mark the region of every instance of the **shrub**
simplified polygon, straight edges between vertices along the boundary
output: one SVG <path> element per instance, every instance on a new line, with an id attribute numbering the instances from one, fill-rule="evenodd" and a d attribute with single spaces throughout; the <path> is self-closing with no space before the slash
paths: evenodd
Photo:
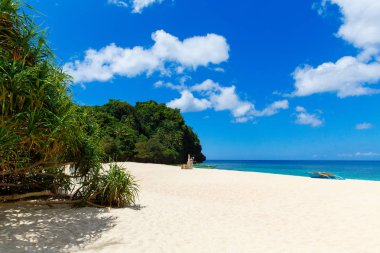
<path id="1" fill-rule="evenodd" d="M 96 197 L 96 202 L 104 206 L 110 206 L 123 207 L 127 205 L 134 205 L 138 196 L 138 186 L 134 177 L 122 167 L 116 164 L 110 164 L 110 168 L 105 174 L 100 177 L 99 189 L 99 193 Z"/>

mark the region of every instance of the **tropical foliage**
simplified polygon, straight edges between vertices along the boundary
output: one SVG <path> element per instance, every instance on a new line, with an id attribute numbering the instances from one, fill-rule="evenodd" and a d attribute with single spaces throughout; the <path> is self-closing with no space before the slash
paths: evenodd
<path id="1" fill-rule="evenodd" d="M 31 17 L 23 12 L 20 1 L 14 0 L 0 0 L 0 205 L 19 203 L 28 204 L 43 204 L 74 203 L 79 205 L 108 206 L 122 206 L 135 203 L 138 190 L 135 178 L 117 164 L 111 164 L 109 170 L 103 170 L 101 163 L 105 161 L 132 161 L 162 163 L 184 163 L 189 153 L 200 163 L 205 160 L 198 137 L 185 122 L 179 111 L 151 101 L 137 104 L 132 106 L 125 102 L 113 100 L 102 106 L 79 106 L 73 103 L 70 91 L 71 77 L 64 73 L 55 61 L 55 57 L 46 43 L 46 36 L 33 21 Z M 23 201 L 31 197 L 38 198 L 38 202 Z"/>
<path id="2" fill-rule="evenodd" d="M 190 127 L 186 125 L 184 120 L 179 110 L 169 108 L 164 104 L 159 104 L 153 101 L 143 102 L 138 102 L 135 107 L 125 102 L 111 99 L 108 103 L 102 106 L 86 107 L 85 110 L 94 117 L 96 122 L 100 125 L 102 139 L 101 142 L 106 154 L 106 159 L 121 161 L 131 160 L 132 161 L 173 164 L 186 162 L 188 154 L 194 157 L 197 162 L 201 162 L 205 160 L 198 137 Z"/>
<path id="3" fill-rule="evenodd" d="M 96 197 L 97 202 L 101 204 L 101 205 L 122 207 L 126 205 L 134 204 L 138 196 L 138 186 L 135 179 L 132 175 L 128 173 L 120 166 L 116 164 L 111 164 L 108 172 L 100 177 L 100 182 Z"/>
<path id="4" fill-rule="evenodd" d="M 100 132 L 97 124 L 87 111 L 73 103 L 68 88 L 71 80 L 55 62 L 54 56 L 46 43 L 46 38 L 44 34 L 28 15 L 24 14 L 20 8 L 20 2 L 12 0 L 0 0 L 0 202 L 23 199 L 29 197 L 52 196 L 62 198 L 67 198 L 74 203 L 92 203 L 98 200 L 98 191 L 102 189 L 100 204 L 106 203 L 118 205 L 133 203 L 136 193 L 124 189 L 136 188 L 129 174 L 121 170 L 110 169 L 110 175 L 103 175 L 100 163 L 103 157 L 103 152 L 100 140 Z M 106 184 L 115 175 L 127 180 L 122 184 L 122 192 L 117 188 L 113 188 Z"/>

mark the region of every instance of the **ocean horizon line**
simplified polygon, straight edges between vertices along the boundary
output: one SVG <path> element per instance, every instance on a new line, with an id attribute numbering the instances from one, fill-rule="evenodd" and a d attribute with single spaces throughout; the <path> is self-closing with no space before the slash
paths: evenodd
<path id="1" fill-rule="evenodd" d="M 363 160 L 356 159 L 354 160 L 348 160 L 330 159 L 325 159 L 321 160 L 313 159 L 209 159 L 205 160 L 206 164 L 208 161 L 259 161 L 257 162 L 264 161 L 281 161 L 285 162 L 298 161 L 304 161 L 309 162 L 307 161 L 313 162 L 311 161 L 325 162 L 323 161 L 330 162 L 373 162 L 380 162 L 380 160 L 369 160 L 371 159 Z"/>

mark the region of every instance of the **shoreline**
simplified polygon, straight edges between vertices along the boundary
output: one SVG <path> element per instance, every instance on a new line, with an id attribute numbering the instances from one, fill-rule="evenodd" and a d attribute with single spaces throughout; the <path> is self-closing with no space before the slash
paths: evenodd
<path id="1" fill-rule="evenodd" d="M 194 170 L 214 170 L 229 171 L 233 171 L 247 173 L 267 174 L 272 175 L 276 175 L 290 177 L 309 178 L 314 180 L 333 181 L 359 181 L 380 182 L 380 180 L 366 179 L 355 179 L 351 178 L 337 179 L 330 179 L 316 178 L 312 178 L 308 176 L 293 175 L 287 174 L 274 173 L 266 172 L 249 171 L 241 170 L 237 170 L 217 168 L 207 169 L 209 168 L 194 168 Z"/>
<path id="2" fill-rule="evenodd" d="M 7 232 L 0 236 L 0 252 L 19 252 L 22 248 L 33 252 L 43 248 L 47 252 L 172 252 L 256 252 L 260 253 L 327 252 L 362 252 L 377 253 L 380 246 L 378 238 L 380 231 L 380 182 L 359 180 L 317 180 L 305 177 L 255 172 L 251 173 L 242 173 L 238 171 L 210 169 L 181 170 L 178 166 L 126 162 L 121 164 L 136 177 L 140 185 L 139 208 L 126 208 L 106 210 L 93 208 L 48 208 L 44 207 L 1 209 L 0 229 Z"/>
<path id="3" fill-rule="evenodd" d="M 215 169 L 222 170 L 248 172 L 252 172 L 270 174 L 295 176 L 306 177 L 310 177 L 310 173 L 315 172 L 326 172 L 335 175 L 339 178 L 346 180 L 380 181 L 380 161 L 360 160 L 353 161 L 343 160 L 265 160 L 208 160 L 203 164 L 208 165 L 216 166 Z"/>
<path id="4" fill-rule="evenodd" d="M 241 173 L 241 171 L 205 169 L 181 170 L 179 167 L 153 164 L 123 163 L 141 183 L 141 210 L 131 212 L 129 217 L 124 210 L 112 209 L 111 213 L 123 221 L 122 225 L 118 223 L 112 232 L 106 232 L 99 240 L 84 248 L 84 252 L 122 252 L 126 250 L 132 252 L 290 252 L 377 252 L 380 246 L 377 236 L 380 232 L 380 223 L 378 214 L 380 210 L 380 182 L 359 180 L 317 180 L 305 177 L 255 172 L 251 173 Z"/>

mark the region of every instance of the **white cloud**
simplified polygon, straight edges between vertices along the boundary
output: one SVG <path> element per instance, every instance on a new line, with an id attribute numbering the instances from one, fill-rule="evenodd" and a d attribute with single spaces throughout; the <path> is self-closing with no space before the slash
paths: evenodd
<path id="1" fill-rule="evenodd" d="M 343 23 L 338 32 L 338 36 L 349 42 L 353 44 L 358 48 L 367 49 L 373 47 L 378 48 L 380 45 L 380 2 L 377 0 L 329 0 L 326 2 L 330 2 L 339 6 L 343 17 Z"/>
<path id="2" fill-rule="evenodd" d="M 143 9 L 152 5 L 156 3 L 160 3 L 164 0 L 131 0 L 127 1 L 123 0 L 108 0 L 108 3 L 111 4 L 115 5 L 119 7 L 129 7 L 129 3 L 131 6 L 133 14 L 134 13 L 141 13 Z"/>
<path id="3" fill-rule="evenodd" d="M 308 113 L 306 109 L 304 107 L 298 106 L 296 108 L 297 115 L 296 113 L 296 119 L 295 123 L 297 124 L 304 125 L 308 125 L 312 127 L 318 127 L 322 125 L 323 125 L 323 121 L 324 120 L 320 119 L 319 115 L 315 114 Z"/>
<path id="4" fill-rule="evenodd" d="M 236 123 L 245 123 L 254 119 L 254 117 L 252 116 L 242 116 L 244 117 L 239 117 L 234 119 L 233 122 Z"/>
<path id="5" fill-rule="evenodd" d="M 215 69 L 214 67 L 214 71 L 223 73 L 224 71 L 225 73 L 225 69 L 220 67 L 216 67 Z"/>
<path id="6" fill-rule="evenodd" d="M 181 91 L 181 97 L 173 100 L 168 103 L 167 104 L 168 107 L 180 109 L 183 112 L 193 112 L 202 111 L 207 109 L 211 107 L 211 102 L 206 99 L 201 99 L 195 98 L 193 94 L 189 91 L 187 90 L 183 90 L 185 91 Z"/>
<path id="7" fill-rule="evenodd" d="M 289 104 L 288 100 L 280 100 L 274 102 L 261 111 L 257 111 L 253 113 L 253 115 L 258 117 L 261 116 L 271 116 L 278 113 L 278 111 L 283 109 L 284 110 L 289 108 Z"/>
<path id="8" fill-rule="evenodd" d="M 108 3 L 111 4 L 115 5 L 119 7 L 126 7 L 124 8 L 128 7 L 128 3 L 126 1 L 120 0 L 108 0 Z"/>
<path id="9" fill-rule="evenodd" d="M 215 111 L 220 111 L 227 110 L 231 111 L 231 112 L 235 118 L 242 117 L 248 114 L 248 112 L 252 111 L 254 109 L 254 105 L 250 102 L 244 101 L 242 101 L 236 93 L 236 88 L 235 86 L 232 86 L 228 87 L 220 87 L 220 91 L 216 93 L 212 93 L 209 98 L 212 104 Z"/>
<path id="10" fill-rule="evenodd" d="M 296 108 L 296 112 L 306 112 L 306 109 L 305 108 L 301 106 L 297 106 Z"/>
<path id="11" fill-rule="evenodd" d="M 130 77 L 134 77 L 138 75 L 145 74 L 149 75 L 157 71 L 164 74 L 170 72 L 167 65 L 181 67 L 185 69 L 195 69 L 201 66 L 206 67 L 211 64 L 219 64 L 228 60 L 229 56 L 229 45 L 224 37 L 216 34 L 209 34 L 205 36 L 195 36 L 181 41 L 176 37 L 162 30 L 158 30 L 151 35 L 155 43 L 151 48 L 146 49 L 142 47 L 138 46 L 131 48 L 123 48 L 117 46 L 113 43 L 99 50 L 90 49 L 85 52 L 85 56 L 83 60 L 66 63 L 63 68 L 68 73 L 73 76 L 75 82 L 109 81 L 116 75 Z"/>
<path id="12" fill-rule="evenodd" d="M 375 152 L 357 152 L 356 151 L 355 156 L 360 157 L 371 157 L 380 156 L 380 154 Z"/>
<path id="13" fill-rule="evenodd" d="M 195 85 L 190 88 L 192 91 L 201 92 L 208 94 L 211 92 L 213 92 L 217 91 L 221 89 L 220 85 L 212 80 L 208 79 L 203 82 Z"/>
<path id="14" fill-rule="evenodd" d="M 212 80 L 208 79 L 203 82 L 189 87 L 178 85 L 159 83 L 158 87 L 164 87 L 176 90 L 180 90 L 181 97 L 173 100 L 166 104 L 170 107 L 181 109 L 182 112 L 199 111 L 210 109 L 217 111 L 230 111 L 236 123 L 241 123 L 249 121 L 256 117 L 271 116 L 283 109 L 287 109 L 289 105 L 287 100 L 276 101 L 262 110 L 256 110 L 254 104 L 248 101 L 242 100 L 237 93 L 235 86 L 222 86 Z M 194 93 L 197 93 L 200 98 L 195 98 Z"/>
<path id="15" fill-rule="evenodd" d="M 379 90 L 366 87 L 366 84 L 374 84 L 380 81 L 380 63 L 376 62 L 368 63 L 361 62 L 358 58 L 347 56 L 340 59 L 335 63 L 330 62 L 324 63 L 315 68 L 308 66 L 300 68 L 297 68 L 293 75 L 295 82 L 295 87 L 296 89 L 292 95 L 299 96 L 306 96 L 318 93 L 328 92 L 335 93 L 340 97 L 355 96 L 379 93 Z"/>
<path id="16" fill-rule="evenodd" d="M 200 66 L 206 66 L 210 64 L 218 64 L 227 61 L 229 57 L 229 46 L 227 43 L 225 38 L 219 35 L 213 34 L 209 34 L 205 36 L 195 36 L 181 41 L 176 37 L 167 33 L 162 30 L 153 33 L 152 38 L 155 42 L 155 43 L 151 50 L 158 58 L 178 63 L 186 67 L 196 68 Z"/>
<path id="17" fill-rule="evenodd" d="M 336 4 L 339 8 L 343 16 L 342 20 L 343 22 L 336 35 L 362 51 L 356 56 L 345 56 L 335 62 L 326 62 L 316 67 L 306 66 L 297 68 L 293 74 L 295 81 L 295 91 L 291 94 L 294 96 L 306 96 L 318 93 L 337 93 L 338 97 L 358 96 L 379 93 L 379 89 L 371 88 L 367 85 L 376 84 L 380 81 L 380 14 L 380 1 L 376 0 L 322 0 L 321 8 L 317 9 L 320 14 L 326 11 L 326 4 Z"/>
<path id="18" fill-rule="evenodd" d="M 365 130 L 373 128 L 373 125 L 371 123 L 363 122 L 364 123 L 360 123 L 355 126 L 355 129 L 358 130 Z"/>
<path id="19" fill-rule="evenodd" d="M 155 3 L 160 3 L 163 1 L 161 0 L 134 0 L 132 1 L 133 7 L 133 12 L 136 13 L 141 13 L 143 9 Z"/>
<path id="20" fill-rule="evenodd" d="M 169 82 L 157 81 L 158 82 L 154 83 L 154 87 L 157 88 L 166 87 L 164 88 L 169 88 L 169 89 L 181 91 L 185 89 L 186 86 L 182 85 L 184 84 L 176 85 L 174 84 Z"/>
<path id="21" fill-rule="evenodd" d="M 361 158 L 366 157 L 376 157 L 380 156 L 380 153 L 375 152 L 371 152 L 372 151 L 368 152 L 364 152 L 348 153 L 339 154 L 336 156 L 341 157 L 356 157 L 358 158 L 363 157 Z"/>

